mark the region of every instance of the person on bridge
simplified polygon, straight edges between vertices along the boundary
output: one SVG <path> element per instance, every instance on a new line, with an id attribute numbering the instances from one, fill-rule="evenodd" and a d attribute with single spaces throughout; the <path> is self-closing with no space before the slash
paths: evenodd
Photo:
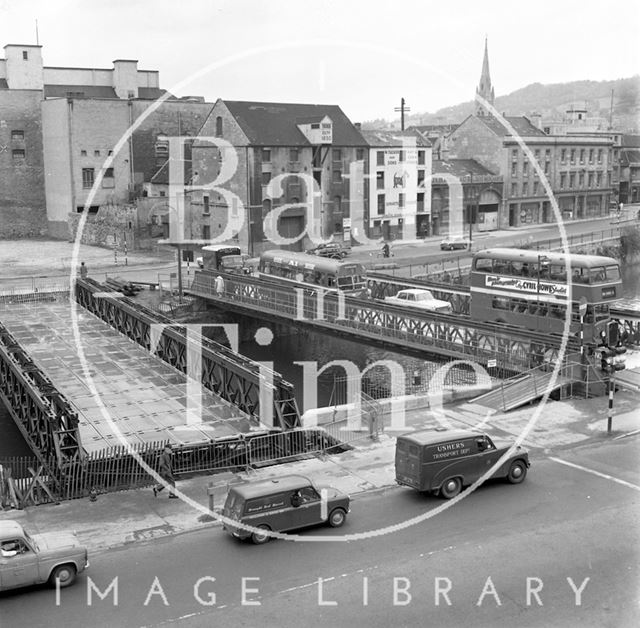
<path id="1" fill-rule="evenodd" d="M 388 243 L 386 242 L 385 241 L 382 247 L 382 253 L 384 258 L 389 258 L 390 254 L 390 247 Z"/>
<path id="2" fill-rule="evenodd" d="M 217 276 L 215 280 L 215 289 L 216 293 L 219 297 L 223 296 L 224 290 L 224 281 L 221 276 Z"/>
<path id="3" fill-rule="evenodd" d="M 81 279 L 86 279 L 88 274 L 88 270 L 86 266 L 84 261 L 82 261 L 79 270 Z"/>
<path id="4" fill-rule="evenodd" d="M 175 487 L 175 479 L 173 473 L 173 456 L 171 444 L 166 444 L 164 450 L 159 459 L 159 467 L 158 472 L 160 476 L 165 482 L 160 483 L 153 487 L 153 492 L 155 496 L 164 489 L 167 484 L 169 487 L 169 498 L 177 498 L 173 491 Z"/>

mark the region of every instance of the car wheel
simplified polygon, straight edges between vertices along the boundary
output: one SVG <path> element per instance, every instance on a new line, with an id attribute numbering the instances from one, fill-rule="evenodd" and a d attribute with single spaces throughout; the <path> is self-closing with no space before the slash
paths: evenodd
<path id="1" fill-rule="evenodd" d="M 56 567 L 52 572 L 49 579 L 49 584 L 55 588 L 57 580 L 61 589 L 70 585 L 74 582 L 76 575 L 76 569 L 74 565 L 70 564 L 64 564 Z"/>
<path id="2" fill-rule="evenodd" d="M 257 545 L 266 543 L 272 538 L 268 533 L 271 529 L 266 525 L 261 525 L 257 527 L 265 532 L 254 532 L 251 536 L 252 542 Z"/>
<path id="3" fill-rule="evenodd" d="M 515 460 L 511 465 L 507 477 L 508 481 L 512 484 L 518 484 L 524 481 L 527 474 L 527 468 L 525 463 L 521 460 Z"/>
<path id="4" fill-rule="evenodd" d="M 462 484 L 460 478 L 454 477 L 456 478 L 448 478 L 442 485 L 440 490 L 440 494 L 446 499 L 451 499 L 459 494 L 462 488 Z"/>
<path id="5" fill-rule="evenodd" d="M 329 518 L 329 522 L 330 526 L 336 528 L 341 527 L 344 523 L 346 519 L 346 514 L 344 510 L 340 508 L 336 508 L 330 513 Z"/>

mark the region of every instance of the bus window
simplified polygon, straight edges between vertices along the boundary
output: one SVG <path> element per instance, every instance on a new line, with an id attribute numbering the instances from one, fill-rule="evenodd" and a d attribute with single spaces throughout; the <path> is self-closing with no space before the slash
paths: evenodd
<path id="1" fill-rule="evenodd" d="M 601 283 L 605 281 L 606 275 L 604 267 L 594 267 L 590 269 L 589 278 L 589 284 Z"/>
<path id="2" fill-rule="evenodd" d="M 566 269 L 565 265 L 554 265 L 556 264 L 550 266 L 550 280 L 561 281 L 563 282 L 566 281 Z"/>
<path id="3" fill-rule="evenodd" d="M 509 269 L 509 273 L 516 276 L 522 276 L 523 274 L 523 263 L 518 261 L 515 261 L 511 263 L 511 268 Z"/>
<path id="4" fill-rule="evenodd" d="M 587 271 L 587 269 L 581 268 L 573 268 L 572 275 L 572 283 L 588 283 L 588 275 L 583 273 L 583 271 Z"/>
<path id="5" fill-rule="evenodd" d="M 610 309 L 608 304 L 599 304 L 595 306 L 595 317 L 596 321 L 600 321 L 609 319 L 610 315 Z"/>
<path id="6" fill-rule="evenodd" d="M 474 270 L 479 272 L 492 273 L 492 259 L 488 258 L 477 258 L 475 262 L 475 266 Z"/>
<path id="7" fill-rule="evenodd" d="M 339 277 L 338 280 L 338 286 L 343 289 L 353 288 L 354 283 L 352 277 Z"/>
<path id="8" fill-rule="evenodd" d="M 620 275 L 619 266 L 615 265 L 611 265 L 606 267 L 606 277 L 607 281 L 620 281 Z"/>
<path id="9" fill-rule="evenodd" d="M 494 309 L 507 310 L 509 309 L 509 299 L 500 297 L 495 297 L 492 301 L 492 306 Z"/>

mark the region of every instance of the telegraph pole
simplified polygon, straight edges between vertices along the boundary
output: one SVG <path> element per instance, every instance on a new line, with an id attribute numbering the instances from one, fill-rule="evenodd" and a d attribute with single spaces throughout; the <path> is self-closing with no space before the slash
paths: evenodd
<path id="1" fill-rule="evenodd" d="M 401 130 L 404 131 L 405 129 L 405 112 L 409 112 L 410 108 L 406 106 L 405 100 L 402 96 L 401 101 L 401 106 L 394 109 L 394 111 L 402 113 L 401 114 Z"/>

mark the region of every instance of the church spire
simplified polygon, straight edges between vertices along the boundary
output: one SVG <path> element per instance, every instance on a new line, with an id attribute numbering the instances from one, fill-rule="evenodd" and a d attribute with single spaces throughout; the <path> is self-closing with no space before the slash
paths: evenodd
<path id="1" fill-rule="evenodd" d="M 488 54 L 488 41 L 485 37 L 485 45 L 484 56 L 480 81 L 479 85 L 476 90 L 476 94 L 481 97 L 493 106 L 495 98 L 490 76 Z M 486 116 L 491 114 L 482 104 L 482 103 L 476 100 L 475 107 L 475 115 L 480 116 Z"/>

